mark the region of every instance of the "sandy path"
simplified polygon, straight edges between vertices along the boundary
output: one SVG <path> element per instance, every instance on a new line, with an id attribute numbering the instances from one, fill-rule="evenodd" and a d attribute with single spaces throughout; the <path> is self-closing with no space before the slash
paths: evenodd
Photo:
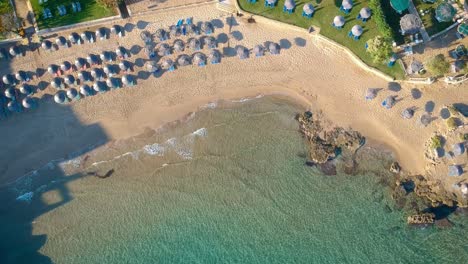
<path id="1" fill-rule="evenodd" d="M 366 136 L 389 145 L 399 157 L 404 169 L 414 173 L 423 173 L 425 164 L 423 144 L 443 123 L 438 119 L 426 128 L 416 126 L 416 120 L 403 120 L 400 116 L 401 111 L 407 107 L 415 106 L 419 108 L 415 116 L 420 115 L 427 101 L 432 100 L 436 103 L 435 112 L 444 104 L 460 102 L 461 98 L 468 98 L 467 87 L 436 85 L 421 88 L 422 98 L 415 100 L 411 98 L 410 91 L 414 86 L 403 86 L 400 92 L 389 91 L 387 82 L 362 70 L 353 64 L 348 56 L 307 35 L 296 32 L 285 32 L 273 26 L 261 24 L 251 25 L 237 18 L 237 25 L 232 28 L 233 34 L 228 43 L 221 43 L 217 49 L 228 54 L 233 53 L 232 46 L 241 45 L 251 48 L 256 44 L 268 41 L 282 42 L 284 48 L 279 56 L 268 55 L 264 57 L 240 60 L 236 57 L 224 57 L 221 64 L 203 67 L 187 66 L 157 78 L 151 76 L 145 80 L 139 79 L 137 88 L 127 88 L 87 98 L 63 107 L 50 102 L 41 102 L 39 109 L 31 113 L 18 114 L 1 123 L 0 137 L 19 140 L 5 140 L 0 143 L 0 167 L 2 168 L 0 182 L 8 182 L 50 161 L 99 142 L 123 139 L 140 133 L 147 127 L 156 128 L 165 123 L 179 118 L 205 104 L 219 99 L 240 98 L 261 94 L 284 93 L 299 99 L 307 108 L 323 110 L 325 116 L 342 126 L 349 126 L 360 131 Z M 142 25 L 141 21 L 152 22 L 144 27 L 151 30 L 162 25 L 167 26 L 175 22 L 177 18 L 194 16 L 197 21 L 214 19 L 221 28 L 217 28 L 215 34 L 222 39 L 229 33 L 226 21 L 228 15 L 215 9 L 215 5 L 206 5 L 202 7 L 170 11 L 126 21 L 130 25 Z M 52 53 L 40 53 L 38 66 L 69 60 L 105 49 L 114 51 L 118 40 L 121 45 L 138 51 L 142 44 L 138 37 L 141 30 L 135 26 L 126 37 L 119 40 L 113 39 L 93 45 L 88 44 Z M 385 97 L 392 94 L 404 98 L 391 110 L 383 109 L 379 104 Z M 34 69 L 35 63 L 29 55 L 14 62 L 12 69 Z M 383 87 L 376 100 L 369 102 L 364 101 L 364 94 L 367 87 Z M 139 56 L 144 56 L 142 50 L 138 56 L 132 56 L 129 60 L 134 61 Z M 39 95 L 53 92 L 52 88 L 48 88 Z M 143 69 L 136 67 L 135 75 Z M 51 79 L 46 74 L 43 79 Z"/>

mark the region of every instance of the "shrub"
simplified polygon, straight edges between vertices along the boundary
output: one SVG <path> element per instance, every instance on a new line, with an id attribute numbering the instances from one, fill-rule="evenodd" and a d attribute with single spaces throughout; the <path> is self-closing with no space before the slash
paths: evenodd
<path id="1" fill-rule="evenodd" d="M 367 47 L 367 52 L 369 52 L 375 64 L 376 63 L 382 63 L 391 56 L 392 51 L 392 47 L 389 40 L 381 36 L 375 36 L 377 37 L 368 40 L 367 42 L 368 48 Z"/>
<path id="2" fill-rule="evenodd" d="M 448 118 L 446 122 L 447 126 L 449 129 L 450 130 L 454 130 L 458 127 L 456 118 L 452 117 Z"/>
<path id="3" fill-rule="evenodd" d="M 369 4 L 369 6 L 372 11 L 372 18 L 376 24 L 377 29 L 380 33 L 380 35 L 387 39 L 393 38 L 392 30 L 391 29 L 387 23 L 383 12 L 381 8 L 381 0 L 370 0 L 368 4 Z"/>
<path id="4" fill-rule="evenodd" d="M 441 148 L 442 146 L 442 144 L 440 136 L 436 135 L 435 135 L 429 140 L 431 141 L 430 144 L 431 148 L 434 149 Z"/>
<path id="5" fill-rule="evenodd" d="M 439 54 L 435 56 L 426 61 L 425 66 L 430 73 L 434 75 L 439 76 L 443 75 L 447 73 L 450 67 L 450 66 L 449 62 L 447 62 L 444 55 L 443 54 Z"/>
<path id="6" fill-rule="evenodd" d="M 108 8 L 113 8 L 117 6 L 120 1 L 123 1 L 121 0 L 97 0 L 98 3 Z"/>

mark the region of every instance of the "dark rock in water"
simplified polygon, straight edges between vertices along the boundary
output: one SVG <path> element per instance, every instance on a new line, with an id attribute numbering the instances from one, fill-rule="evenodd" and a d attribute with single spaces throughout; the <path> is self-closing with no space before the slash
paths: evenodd
<path id="1" fill-rule="evenodd" d="M 328 162 L 321 164 L 319 164 L 319 166 L 321 170 L 324 174 L 329 176 L 336 175 L 337 173 L 336 167 L 334 163 L 332 161 L 328 161 Z"/>
<path id="2" fill-rule="evenodd" d="M 408 179 L 408 180 L 403 181 L 399 184 L 403 187 L 407 194 L 413 192 L 415 188 L 415 184 L 413 180 Z"/>
<path id="3" fill-rule="evenodd" d="M 310 167 L 315 167 L 316 165 L 314 162 L 310 161 L 306 161 L 305 164 L 306 165 Z"/>
<path id="4" fill-rule="evenodd" d="M 401 169 L 401 168 L 398 162 L 393 162 L 390 167 L 390 171 L 393 173 L 397 174 L 400 173 Z"/>
<path id="5" fill-rule="evenodd" d="M 453 226 L 453 223 L 451 222 L 446 218 L 438 220 L 436 220 L 435 223 L 437 227 L 442 228 L 449 228 Z"/>
<path id="6" fill-rule="evenodd" d="M 452 206 L 442 205 L 440 206 L 427 208 L 427 209 L 423 211 L 426 212 L 434 214 L 436 220 L 439 220 L 447 218 L 448 216 L 457 210 L 457 206 Z"/>

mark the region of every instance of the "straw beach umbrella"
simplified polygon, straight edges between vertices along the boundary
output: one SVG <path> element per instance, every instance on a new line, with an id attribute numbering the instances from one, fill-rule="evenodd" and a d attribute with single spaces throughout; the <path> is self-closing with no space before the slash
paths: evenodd
<path id="1" fill-rule="evenodd" d="M 191 64 L 191 60 L 189 56 L 185 54 L 184 54 L 180 56 L 179 56 L 177 60 L 177 64 L 180 66 L 187 66 Z"/>
<path id="2" fill-rule="evenodd" d="M 175 26 L 176 25 L 173 25 L 169 27 L 170 36 L 173 38 L 179 37 L 181 34 L 181 30 L 180 28 Z"/>
<path id="3" fill-rule="evenodd" d="M 27 97 L 22 100 L 22 106 L 26 109 L 32 109 L 36 108 L 37 104 L 36 100 L 34 98 L 30 97 Z"/>
<path id="4" fill-rule="evenodd" d="M 84 96 L 92 96 L 94 94 L 93 91 L 93 90 L 89 85 L 85 84 L 80 87 L 80 94 Z"/>
<path id="5" fill-rule="evenodd" d="M 112 65 L 105 65 L 103 68 L 103 70 L 106 74 L 109 78 L 110 77 L 117 74 L 117 72 L 114 66 Z"/>
<path id="6" fill-rule="evenodd" d="M 67 102 L 68 102 L 68 100 L 65 92 L 63 91 L 58 91 L 54 96 L 54 101 L 59 104 L 63 104 Z"/>
<path id="7" fill-rule="evenodd" d="M 106 83 L 101 81 L 98 81 L 93 84 L 93 88 L 95 91 L 99 93 L 103 93 L 107 91 L 107 87 Z"/>
<path id="8" fill-rule="evenodd" d="M 207 65 L 206 64 L 206 56 L 202 53 L 198 52 L 193 55 L 193 59 L 192 60 L 194 65 L 203 66 Z"/>
<path id="9" fill-rule="evenodd" d="M 160 56 L 167 56 L 171 54 L 170 47 L 167 43 L 161 43 L 159 46 L 158 51 Z"/>
<path id="10" fill-rule="evenodd" d="M 415 34 L 419 32 L 422 26 L 422 22 L 419 18 L 419 17 L 413 14 L 405 14 L 400 20 L 400 26 L 403 34 Z"/>
<path id="11" fill-rule="evenodd" d="M 3 83 L 8 85 L 12 85 L 16 84 L 16 78 L 11 74 L 5 74 L 2 78 Z"/>
<path id="12" fill-rule="evenodd" d="M 177 40 L 175 40 L 174 43 L 173 48 L 174 46 L 174 51 L 179 52 L 183 52 L 185 48 L 185 45 L 183 41 L 179 39 Z"/>
<path id="13" fill-rule="evenodd" d="M 113 25 L 110 30 L 112 34 L 113 34 L 119 37 L 123 37 L 123 32 L 124 32 L 123 28 L 119 25 Z"/>
<path id="14" fill-rule="evenodd" d="M 80 35 L 74 32 L 70 34 L 68 40 L 69 38 L 70 43 L 75 44 L 82 44 L 82 41 Z"/>
<path id="15" fill-rule="evenodd" d="M 131 71 L 131 65 L 132 67 L 131 63 L 125 60 L 124 60 L 119 63 L 119 67 L 122 71 L 126 72 L 127 71 Z"/>
<path id="16" fill-rule="evenodd" d="M 411 119 L 414 115 L 414 110 L 411 108 L 407 108 L 405 109 L 404 109 L 402 113 L 402 117 L 406 119 Z"/>
<path id="17" fill-rule="evenodd" d="M 33 87 L 29 85 L 25 84 L 24 84 L 19 87 L 20 94 L 21 93 L 26 96 L 29 96 L 33 94 L 34 92 Z"/>
<path id="18" fill-rule="evenodd" d="M 116 52 L 115 50 L 117 56 L 121 59 L 125 59 L 129 57 L 129 53 L 128 52 L 124 47 L 120 46 L 116 49 Z"/>
<path id="19" fill-rule="evenodd" d="M 70 62 L 66 61 L 65 61 L 60 65 L 60 69 L 64 72 L 67 72 L 72 70 L 72 64 Z"/>
<path id="20" fill-rule="evenodd" d="M 97 55 L 91 54 L 89 54 L 86 59 L 89 64 L 92 65 L 99 65 L 100 63 L 100 59 Z"/>
<path id="21" fill-rule="evenodd" d="M 44 40 L 41 44 L 42 49 L 44 49 L 46 51 L 51 51 L 53 46 L 52 42 L 48 40 Z"/>
<path id="22" fill-rule="evenodd" d="M 87 60 L 83 58 L 77 58 L 76 60 L 75 58 L 75 63 L 74 63 L 77 69 L 86 69 L 87 67 Z"/>
<path id="23" fill-rule="evenodd" d="M 193 35 L 200 35 L 200 31 L 199 27 L 198 27 L 194 24 L 190 24 L 192 25 L 189 25 L 185 28 L 187 28 L 187 32 Z"/>
<path id="24" fill-rule="evenodd" d="M 80 71 L 77 76 L 80 81 L 82 82 L 86 82 L 91 81 L 91 74 L 89 72 L 85 71 Z"/>
<path id="25" fill-rule="evenodd" d="M 80 99 L 80 96 L 78 92 L 75 88 L 70 88 L 67 92 L 67 96 L 70 100 L 74 100 L 75 101 Z"/>
<path id="26" fill-rule="evenodd" d="M 377 94 L 377 89 L 373 88 L 368 88 L 366 91 L 366 97 L 365 95 L 366 100 L 372 100 L 376 98 Z"/>
<path id="27" fill-rule="evenodd" d="M 203 24 L 202 22 L 201 29 L 204 33 L 208 35 L 213 33 L 214 32 L 214 28 L 211 22 L 204 22 Z"/>
<path id="28" fill-rule="evenodd" d="M 214 49 L 212 50 L 211 50 L 208 57 L 211 64 L 216 64 L 220 63 L 221 59 L 221 55 L 219 51 Z"/>
<path id="29" fill-rule="evenodd" d="M 136 84 L 136 80 L 135 79 L 132 75 L 124 74 L 121 79 L 121 81 L 124 85 L 129 86 L 134 86 Z"/>
<path id="30" fill-rule="evenodd" d="M 259 57 L 263 56 L 265 51 L 263 46 L 261 45 L 256 45 L 253 50 L 254 53 L 256 57 Z"/>
<path id="31" fill-rule="evenodd" d="M 165 30 L 163 29 L 158 29 L 155 33 L 155 37 L 161 41 L 163 41 L 167 40 L 167 34 Z"/>
<path id="32" fill-rule="evenodd" d="M 13 112 L 17 112 L 17 113 L 21 112 L 22 108 L 20 103 L 18 101 L 14 100 L 9 102 L 8 101 L 7 107 L 9 111 Z"/>
<path id="33" fill-rule="evenodd" d="M 240 59 L 247 59 L 249 56 L 249 52 L 245 47 L 239 46 L 236 50 L 237 54 Z"/>
<path id="34" fill-rule="evenodd" d="M 333 21 L 333 25 L 336 27 L 340 28 L 344 26 L 345 22 L 345 18 L 342 16 L 335 16 Z"/>
<path id="35" fill-rule="evenodd" d="M 85 41 L 89 43 L 94 43 L 95 41 L 94 37 L 92 32 L 83 32 L 81 35 L 81 40 L 82 38 L 84 42 Z"/>
<path id="36" fill-rule="evenodd" d="M 21 70 L 19 71 L 15 74 L 16 81 L 17 80 L 22 83 L 27 82 L 31 81 L 30 80 L 30 76 L 29 78 L 28 74 L 24 71 Z"/>
<path id="37" fill-rule="evenodd" d="M 149 61 L 145 63 L 146 67 L 146 68 L 148 72 L 153 73 L 158 72 L 160 70 L 160 66 L 154 61 Z"/>
<path id="38" fill-rule="evenodd" d="M 140 33 L 140 37 L 145 44 L 151 43 L 153 40 L 152 41 L 152 36 L 150 32 L 146 30 Z"/>
<path id="39" fill-rule="evenodd" d="M 191 38 L 188 43 L 189 47 L 194 51 L 196 51 L 200 50 L 201 46 L 201 45 L 200 41 L 196 38 Z"/>
<path id="40" fill-rule="evenodd" d="M 382 102 L 382 106 L 386 108 L 387 109 L 391 109 L 394 105 L 396 101 L 395 102 L 395 97 L 393 96 L 389 96 Z"/>
<path id="41" fill-rule="evenodd" d="M 64 83 L 62 79 L 58 77 L 54 77 L 51 82 L 51 86 L 56 89 L 61 90 L 59 89 L 64 89 L 65 87 Z"/>
<path id="42" fill-rule="evenodd" d="M 163 60 L 161 64 L 162 68 L 169 71 L 173 71 L 174 69 L 174 63 L 171 59 L 167 58 Z"/>
<path id="43" fill-rule="evenodd" d="M 17 91 L 12 87 L 8 87 L 10 88 L 5 89 L 4 93 L 5 97 L 9 98 L 10 99 L 14 99 L 12 100 L 16 99 Z"/>
<path id="44" fill-rule="evenodd" d="M 277 43 L 271 42 L 269 45 L 269 52 L 274 55 L 276 55 L 280 53 L 280 47 Z"/>
<path id="45" fill-rule="evenodd" d="M 100 59 L 104 62 L 112 62 L 114 60 L 111 52 L 107 51 L 103 51 L 100 55 Z"/>
<path id="46" fill-rule="evenodd" d="M 53 75 L 51 76 L 56 76 L 61 74 L 59 66 L 55 65 L 56 64 L 52 64 L 50 65 L 49 65 L 47 70 L 49 74 Z"/>
<path id="47" fill-rule="evenodd" d="M 74 76 L 72 75 L 66 75 L 65 77 L 64 75 L 64 80 L 65 84 L 67 84 L 69 86 L 73 86 L 77 84 Z"/>
<path id="48" fill-rule="evenodd" d="M 208 36 L 204 38 L 204 44 L 207 49 L 212 49 L 216 48 L 217 44 L 217 42 L 215 38 L 211 36 Z"/>
<path id="49" fill-rule="evenodd" d="M 120 79 L 111 77 L 106 80 L 106 85 L 111 88 L 113 89 L 117 89 L 122 87 L 121 82 L 120 84 Z"/>
<path id="50" fill-rule="evenodd" d="M 91 72 L 91 76 L 96 80 L 94 81 L 99 81 L 104 79 L 104 71 L 102 69 L 96 68 L 97 69 L 92 69 Z"/>
<path id="51" fill-rule="evenodd" d="M 103 27 L 102 27 L 98 29 L 97 29 L 95 33 L 97 38 L 101 39 L 99 40 L 104 40 L 108 38 L 107 29 Z"/>
<path id="52" fill-rule="evenodd" d="M 68 44 L 66 38 L 62 36 L 58 36 L 60 37 L 57 37 L 55 41 L 57 45 L 57 46 L 61 47 L 68 48 Z"/>

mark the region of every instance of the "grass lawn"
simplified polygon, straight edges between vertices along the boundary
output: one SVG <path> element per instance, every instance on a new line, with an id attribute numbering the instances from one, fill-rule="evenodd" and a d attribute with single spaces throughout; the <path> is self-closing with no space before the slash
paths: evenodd
<path id="1" fill-rule="evenodd" d="M 365 49 L 365 42 L 370 38 L 374 37 L 379 34 L 372 18 L 366 23 L 356 19 L 360 9 L 367 6 L 365 0 L 358 0 L 354 2 L 354 6 L 350 14 L 346 15 L 338 9 L 341 4 L 341 0 L 324 0 L 319 4 L 316 4 L 322 0 L 312 1 L 312 2 L 316 10 L 312 19 L 302 18 L 302 9 L 304 4 L 311 1 L 296 0 L 296 7 L 293 14 L 287 14 L 283 12 L 284 0 L 278 0 L 276 8 L 268 8 L 264 6 L 264 0 L 259 0 L 254 5 L 245 0 L 237 0 L 242 9 L 251 13 L 277 20 L 304 28 L 308 28 L 312 25 L 320 27 L 320 34 L 329 38 L 347 47 L 352 51 L 366 63 L 371 66 L 376 68 L 385 73 L 398 79 L 404 79 L 404 72 L 397 62 L 394 67 L 390 68 L 383 64 L 377 64 L 373 63 L 371 58 Z M 356 41 L 348 37 L 348 33 L 354 24 L 359 24 L 364 28 L 364 32 L 359 41 Z M 331 25 L 333 18 L 337 15 L 341 15 L 345 17 L 346 23 L 343 29 L 339 30 L 335 28 Z"/>
<path id="2" fill-rule="evenodd" d="M 40 5 L 37 0 L 30 0 L 34 11 L 39 29 L 51 28 L 73 24 L 97 19 L 106 17 L 116 15 L 116 11 L 107 8 L 96 2 L 96 0 L 50 0 L 47 2 Z M 80 2 L 82 11 L 73 14 L 71 3 L 76 1 Z M 43 8 L 49 8 L 53 16 L 52 18 L 44 19 L 43 14 Z M 59 16 L 57 6 L 64 5 L 67 10 L 67 14 L 63 16 Z"/>
<path id="3" fill-rule="evenodd" d="M 435 10 L 437 6 L 442 2 L 440 1 L 436 2 L 433 4 L 429 3 L 425 3 L 421 0 L 413 0 L 413 2 L 419 13 L 421 9 L 422 10 L 430 10 L 430 12 L 429 13 L 424 15 L 424 16 L 420 14 L 420 17 L 428 34 L 431 36 L 437 33 L 442 31 L 454 23 L 452 22 L 439 22 L 435 17 Z"/>

